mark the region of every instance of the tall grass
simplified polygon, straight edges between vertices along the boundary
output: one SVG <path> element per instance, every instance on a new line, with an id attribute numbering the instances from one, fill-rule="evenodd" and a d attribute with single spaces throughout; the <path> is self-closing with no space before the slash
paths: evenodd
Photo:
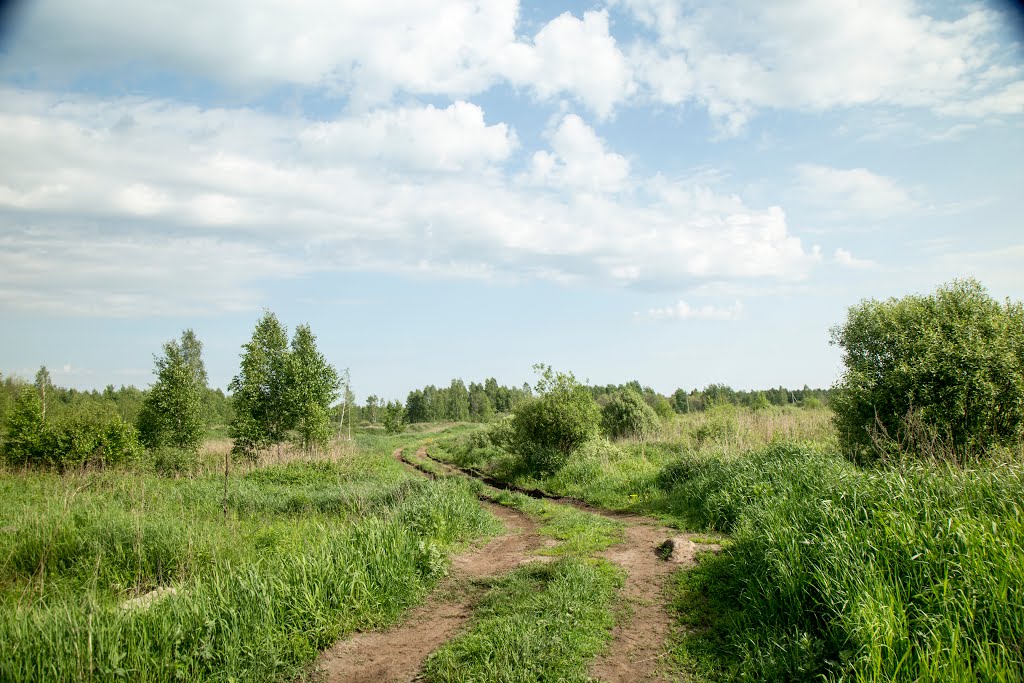
<path id="1" fill-rule="evenodd" d="M 223 473 L 173 479 L 141 470 L 111 470 L 59 476 L 51 473 L 0 473 L 0 642 L 5 643 L 0 669 L 1 680 L 278 680 L 296 675 L 323 648 L 345 633 L 392 622 L 443 574 L 450 548 L 475 536 L 495 532 L 500 524 L 480 508 L 468 486 L 460 481 L 429 482 L 408 476 L 386 451 L 359 451 L 346 458 L 248 468 L 230 475 L 227 519 L 223 513 Z M 176 589 L 146 606 L 126 608 L 128 601 L 161 586 Z"/>
<path id="2" fill-rule="evenodd" d="M 751 677 L 763 680 L 808 680 L 821 676 L 869 681 L 920 680 L 1024 680 L 1024 594 L 1024 466 L 1009 463 L 966 470 L 919 465 L 877 470 L 860 470 L 824 448 L 779 444 L 732 459 L 684 457 L 665 471 L 662 482 L 669 494 L 662 504 L 692 526 L 734 533 L 734 543 L 720 557 L 707 559 L 696 575 L 684 579 L 683 611 L 693 616 L 695 598 L 701 597 L 700 609 L 714 616 L 681 645 L 681 654 L 728 678 Z"/>

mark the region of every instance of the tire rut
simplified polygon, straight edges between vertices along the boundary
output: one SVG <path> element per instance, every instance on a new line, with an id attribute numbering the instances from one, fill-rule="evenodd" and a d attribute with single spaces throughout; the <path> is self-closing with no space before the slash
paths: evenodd
<path id="1" fill-rule="evenodd" d="M 423 604 L 411 610 L 401 623 L 387 630 L 358 633 L 340 641 L 320 655 L 316 668 L 316 680 L 334 683 L 403 683 L 416 680 L 428 655 L 460 632 L 473 614 L 474 598 L 466 588 L 467 582 L 504 573 L 530 561 L 548 561 L 547 557 L 534 554 L 545 545 L 536 521 L 526 515 L 492 503 L 480 502 L 506 525 L 506 533 L 491 539 L 485 544 L 453 557 L 450 573 Z M 403 449 L 397 449 L 393 455 L 401 461 Z M 407 463 L 418 472 L 422 471 Z"/>
<path id="2" fill-rule="evenodd" d="M 552 501 L 621 522 L 626 525 L 623 541 L 599 554 L 624 570 L 626 577 L 612 638 L 607 650 L 595 660 L 589 670 L 592 678 L 609 683 L 622 683 L 642 681 L 669 681 L 675 679 L 665 663 L 673 620 L 666 607 L 665 591 L 669 577 L 682 568 L 695 565 L 699 552 L 718 552 L 719 545 L 695 542 L 696 535 L 682 533 L 664 526 L 655 519 L 638 515 L 604 510 L 579 500 L 551 495 L 535 489 L 524 489 L 502 482 L 501 488 Z M 489 485 L 493 485 L 491 477 L 475 477 L 474 471 L 448 465 L 429 456 L 424 446 L 416 454 L 446 471 L 477 478 Z"/>

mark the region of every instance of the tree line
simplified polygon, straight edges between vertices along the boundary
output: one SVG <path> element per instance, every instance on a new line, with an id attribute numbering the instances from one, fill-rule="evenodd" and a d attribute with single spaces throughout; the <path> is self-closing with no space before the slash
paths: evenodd
<path id="1" fill-rule="evenodd" d="M 229 385 L 230 397 L 208 387 L 201 343 L 191 329 L 163 345 L 162 355 L 154 356 L 154 382 L 146 392 L 133 387 L 84 392 L 53 386 L 48 370 L 42 366 L 31 384 L 9 376 L 0 382 L 0 423 L 3 427 L 0 450 L 10 464 L 52 466 L 61 468 L 93 462 L 110 464 L 139 457 L 143 452 L 170 449 L 196 453 L 212 425 L 227 424 L 236 457 L 251 457 L 286 440 L 294 440 L 306 451 L 325 447 L 331 434 L 331 404 L 339 397 L 340 377 L 316 347 L 316 339 L 308 325 L 299 325 L 289 343 L 286 329 L 269 310 L 257 324 L 251 340 L 243 346 L 240 370 Z"/>

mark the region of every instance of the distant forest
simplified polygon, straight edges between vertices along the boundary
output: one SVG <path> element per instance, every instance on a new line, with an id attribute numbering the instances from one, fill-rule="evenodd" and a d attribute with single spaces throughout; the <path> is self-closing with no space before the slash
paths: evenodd
<path id="1" fill-rule="evenodd" d="M 455 379 L 446 387 L 429 386 L 409 392 L 404 404 L 405 420 L 411 423 L 448 421 L 463 422 L 486 422 L 498 415 L 510 413 L 516 404 L 534 394 L 529 384 L 511 387 L 498 384 L 495 378 L 479 383 Z M 604 405 L 617 393 L 627 390 L 638 392 L 654 410 L 663 417 L 674 413 L 701 412 L 712 405 L 725 403 L 754 409 L 776 406 L 794 405 L 811 407 L 827 404 L 830 389 L 791 389 L 780 387 L 754 391 L 736 390 L 724 384 L 710 384 L 702 389 L 678 390 L 666 397 L 634 380 L 625 384 L 587 387 L 599 405 Z M 51 415 L 89 412 L 120 416 L 126 423 L 135 424 L 148 390 L 127 386 L 107 385 L 106 389 L 86 391 L 54 386 L 47 387 L 46 404 Z M 375 425 L 383 422 L 387 401 L 375 395 L 369 395 L 363 404 L 353 403 L 347 408 L 343 421 L 340 403 L 334 410 L 335 423 Z M 232 417 L 231 397 L 219 389 L 207 389 L 203 401 L 203 415 L 209 432 L 220 435 Z M 13 376 L 0 377 L 0 424 L 12 406 L 20 388 L 32 382 Z"/>

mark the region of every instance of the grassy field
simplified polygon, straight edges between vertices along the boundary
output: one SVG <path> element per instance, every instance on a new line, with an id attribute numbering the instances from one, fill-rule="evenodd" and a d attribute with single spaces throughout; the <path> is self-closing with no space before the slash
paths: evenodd
<path id="1" fill-rule="evenodd" d="M 390 455 L 395 439 L 368 437 L 356 447 L 309 462 L 292 453 L 272 454 L 270 463 L 238 469 L 228 478 L 225 517 L 224 476 L 215 472 L 223 456 L 215 451 L 195 463 L 197 474 L 175 478 L 155 474 L 150 467 L 65 474 L 5 472 L 0 477 L 0 640 L 5 646 L 0 671 L 1 680 L 284 680 L 302 673 L 321 649 L 349 631 L 389 624 L 428 590 L 444 572 L 449 552 L 471 539 L 499 531 L 501 524 L 481 509 L 468 485 L 458 481 L 429 482 L 407 472 Z M 161 597 L 143 606 L 131 601 L 146 595 Z"/>
<path id="2" fill-rule="evenodd" d="M 58 473 L 10 471 L 0 473 L 0 642 L 5 643 L 1 680 L 292 680 L 306 676 L 319 651 L 347 633 L 390 625 L 439 582 L 451 553 L 502 528 L 476 500 L 482 497 L 531 516 L 550 560 L 470 585 L 476 607 L 468 627 L 430 656 L 421 675 L 428 681 L 587 680 L 589 664 L 608 644 L 623 572 L 595 554 L 621 541 L 623 524 L 565 505 L 445 475 L 437 463 L 410 455 L 415 444 L 426 443 L 431 456 L 511 483 L 607 508 L 657 517 L 674 526 L 724 540 L 723 551 L 678 574 L 667 595 L 676 622 L 672 665 L 692 680 L 1024 681 L 1024 469 L 1019 452 L 965 468 L 909 461 L 868 469 L 839 457 L 827 410 L 790 408 L 754 412 L 726 408 L 674 418 L 649 442 L 592 441 L 576 452 L 556 475 L 529 476 L 501 443 L 502 426 L 435 425 L 395 437 L 368 431 L 314 459 L 288 449 L 267 453 L 262 462 L 233 465 L 225 487 L 226 441 L 211 442 L 200 458 L 180 461 L 174 453 L 156 454 L 130 468 Z M 401 445 L 418 465 L 439 475 L 434 482 L 406 470 L 390 453 Z"/>
<path id="3" fill-rule="evenodd" d="M 962 469 L 932 464 L 899 464 L 872 469 L 860 469 L 838 455 L 827 410 L 737 411 L 727 409 L 697 416 L 681 416 L 665 427 L 661 439 L 644 444 L 597 441 L 583 446 L 555 476 L 532 478 L 517 468 L 517 460 L 482 432 L 437 440 L 431 450 L 434 455 L 525 487 L 575 497 L 605 507 L 655 515 L 683 529 L 728 534 L 731 538 L 722 554 L 706 557 L 697 570 L 679 575 L 674 601 L 682 634 L 673 650 L 678 664 L 703 680 L 977 680 L 1024 681 L 1024 472 L 1019 455 Z"/>

